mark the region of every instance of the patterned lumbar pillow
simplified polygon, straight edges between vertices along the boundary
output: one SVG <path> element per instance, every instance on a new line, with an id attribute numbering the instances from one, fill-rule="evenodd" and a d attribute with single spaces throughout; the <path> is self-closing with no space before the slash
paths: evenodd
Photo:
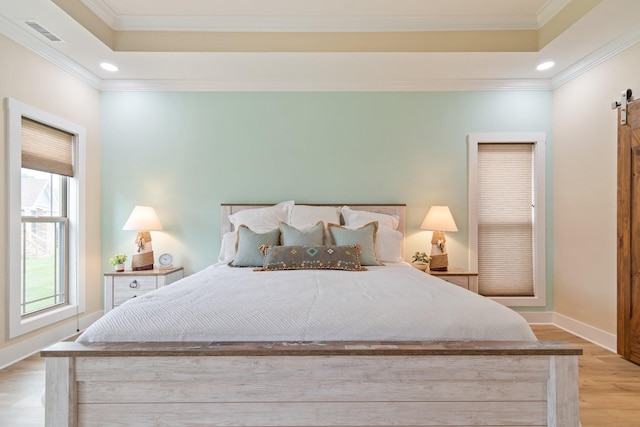
<path id="1" fill-rule="evenodd" d="M 358 271 L 363 271 L 367 269 L 361 266 L 359 255 L 360 249 L 357 245 L 331 246 L 316 245 L 312 246 L 278 246 L 262 247 L 265 254 L 262 270 L 266 271 L 281 270 L 310 269 L 324 269 Z"/>

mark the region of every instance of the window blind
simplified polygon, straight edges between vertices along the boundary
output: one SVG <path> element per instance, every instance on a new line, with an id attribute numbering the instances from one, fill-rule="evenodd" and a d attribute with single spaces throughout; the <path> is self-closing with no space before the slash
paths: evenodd
<path id="1" fill-rule="evenodd" d="M 478 145 L 478 277 L 479 293 L 486 296 L 534 296 L 533 264 L 533 144 L 523 143 L 503 143 L 497 144 L 483 143 Z"/>
<path id="2" fill-rule="evenodd" d="M 73 135 L 69 133 L 38 122 L 22 116 L 21 137 L 22 167 L 71 177 L 74 173 L 73 168 Z"/>

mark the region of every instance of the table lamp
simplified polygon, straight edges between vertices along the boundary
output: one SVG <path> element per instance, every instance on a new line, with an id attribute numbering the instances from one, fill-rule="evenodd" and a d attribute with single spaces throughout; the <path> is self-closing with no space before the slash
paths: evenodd
<path id="1" fill-rule="evenodd" d="M 133 271 L 150 270 L 154 269 L 154 256 L 152 248 L 150 231 L 155 231 L 164 230 L 153 207 L 143 206 L 135 206 L 132 212 L 123 227 L 123 230 L 133 230 L 137 231 L 136 240 L 136 252 L 132 257 L 131 267 Z"/>
<path id="2" fill-rule="evenodd" d="M 458 230 L 448 206 L 432 206 L 428 212 L 420 228 L 420 229 L 433 231 L 431 243 L 432 243 L 430 269 L 437 271 L 446 271 L 448 268 L 448 258 L 446 250 L 446 242 L 445 231 L 457 232 Z"/>

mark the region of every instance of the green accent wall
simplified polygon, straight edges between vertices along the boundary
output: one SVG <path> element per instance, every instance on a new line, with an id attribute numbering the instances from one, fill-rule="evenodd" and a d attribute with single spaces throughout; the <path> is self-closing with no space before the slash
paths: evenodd
<path id="1" fill-rule="evenodd" d="M 467 134 L 481 132 L 544 132 L 547 136 L 547 260 L 548 284 L 552 273 L 552 148 L 552 91 L 501 91 L 497 92 L 256 92 L 103 92 L 101 96 L 102 137 L 102 249 L 104 270 L 110 269 L 107 259 L 117 252 L 133 253 L 135 232 L 121 230 L 135 204 L 154 206 L 165 230 L 152 233 L 155 253 L 171 252 L 188 275 L 216 262 L 220 245 L 220 204 L 247 202 L 274 203 L 292 199 L 299 203 L 407 203 L 407 255 L 417 250 L 429 251 L 428 233 L 418 228 L 431 205 L 449 204 L 459 229 L 458 233 L 447 233 L 450 264 L 468 267 L 467 252 Z M 552 307 L 551 293 L 548 289 L 548 307 Z"/>

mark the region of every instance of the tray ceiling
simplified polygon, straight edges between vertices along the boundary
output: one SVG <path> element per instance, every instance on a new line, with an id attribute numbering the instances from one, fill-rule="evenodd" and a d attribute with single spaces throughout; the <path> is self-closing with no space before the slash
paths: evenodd
<path id="1" fill-rule="evenodd" d="M 357 0 L 135 0 L 0 0 L 0 32 L 49 59 L 101 90 L 460 90 L 549 89 L 557 86 L 640 39 L 640 28 L 633 18 L 640 15 L 640 3 L 636 0 Z M 33 22 L 62 40 L 55 43 L 34 30 Z M 556 67 L 543 72 L 535 71 L 535 65 L 546 60 L 556 61 Z M 100 68 L 100 62 L 113 62 L 120 70 L 113 74 Z"/>

